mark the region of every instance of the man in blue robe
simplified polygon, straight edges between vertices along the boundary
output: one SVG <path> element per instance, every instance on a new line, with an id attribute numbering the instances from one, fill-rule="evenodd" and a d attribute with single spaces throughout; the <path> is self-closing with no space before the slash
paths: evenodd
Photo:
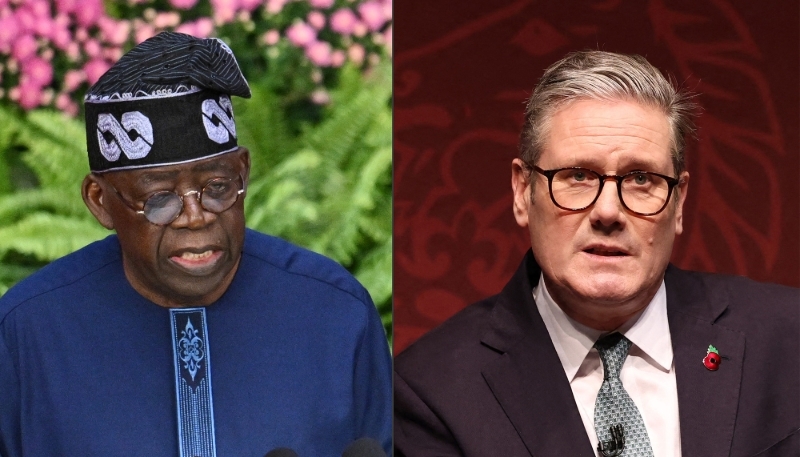
<path id="1" fill-rule="evenodd" d="M 230 94 L 249 98 L 249 88 L 230 49 L 218 39 L 201 40 L 183 34 L 163 33 L 136 46 L 103 76 L 86 94 L 86 114 L 90 172 L 82 184 L 83 199 L 100 224 L 117 233 L 56 261 L 16 286 L 0 299 L 0 456 L 260 456 L 277 447 L 291 448 L 302 456 L 338 456 L 353 441 L 366 436 L 379 441 L 388 452 L 391 445 L 391 362 L 381 322 L 366 290 L 343 268 L 331 260 L 280 240 L 245 228 L 244 205 L 250 166 L 249 152 L 237 144 Z"/>

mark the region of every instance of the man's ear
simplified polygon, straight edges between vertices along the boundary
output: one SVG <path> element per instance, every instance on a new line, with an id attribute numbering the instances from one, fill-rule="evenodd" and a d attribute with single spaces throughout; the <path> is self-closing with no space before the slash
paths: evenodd
<path id="1" fill-rule="evenodd" d="M 238 153 L 243 167 L 242 176 L 244 183 L 245 192 L 249 183 L 250 159 L 249 150 L 243 147 L 239 147 Z"/>
<path id="2" fill-rule="evenodd" d="M 104 188 L 101 184 L 97 175 L 90 173 L 84 179 L 82 185 L 82 195 L 84 202 L 90 211 L 102 226 L 110 230 L 114 229 L 113 221 L 110 215 L 105 208 L 104 201 L 105 192 Z"/>
<path id="3" fill-rule="evenodd" d="M 524 162 L 518 158 L 512 161 L 512 169 L 511 184 L 513 191 L 513 211 L 515 219 L 518 225 L 522 227 L 527 227 L 529 223 L 528 216 L 531 195 L 530 180 L 530 173 Z"/>
<path id="4" fill-rule="evenodd" d="M 675 234 L 678 235 L 682 234 L 683 230 L 683 210 L 688 191 L 688 183 L 690 177 L 688 171 L 683 171 L 679 177 L 680 181 L 675 190 L 677 194 L 676 197 L 675 230 Z"/>

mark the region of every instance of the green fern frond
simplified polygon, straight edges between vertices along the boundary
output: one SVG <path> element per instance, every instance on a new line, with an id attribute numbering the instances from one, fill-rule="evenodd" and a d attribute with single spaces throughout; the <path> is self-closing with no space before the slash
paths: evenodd
<path id="1" fill-rule="evenodd" d="M 20 253 L 32 255 L 39 260 L 50 261 L 68 254 L 108 235 L 110 233 L 95 221 L 44 213 L 37 213 L 26 217 L 13 225 L 5 227 L 0 227 L 0 252 L 15 251 Z"/>
<path id="2" fill-rule="evenodd" d="M 37 174 L 41 187 L 59 189 L 63 191 L 77 188 L 79 194 L 80 184 L 84 176 L 89 172 L 86 149 L 85 128 L 83 122 L 67 117 L 60 113 L 47 110 L 36 110 L 28 114 L 20 129 L 20 141 L 28 146 L 28 151 L 24 154 L 23 159 L 28 166 Z"/>
<path id="3" fill-rule="evenodd" d="M 0 197 L 0 226 L 8 225 L 34 212 L 40 211 L 67 216 L 73 216 L 80 219 L 94 220 L 80 197 L 80 191 L 79 187 L 75 192 L 66 192 L 62 189 L 45 188 L 24 190 Z"/>

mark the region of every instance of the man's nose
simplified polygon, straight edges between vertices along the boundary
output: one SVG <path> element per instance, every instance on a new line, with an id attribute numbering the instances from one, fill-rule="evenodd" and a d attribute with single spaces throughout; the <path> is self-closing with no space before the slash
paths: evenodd
<path id="1" fill-rule="evenodd" d="M 181 214 L 173 222 L 173 226 L 177 228 L 182 228 L 199 229 L 204 227 L 215 220 L 217 215 L 203 208 L 200 201 L 201 197 L 201 192 L 196 190 L 191 190 L 182 195 L 183 208 Z"/>
<path id="2" fill-rule="evenodd" d="M 592 208 L 590 215 L 592 224 L 598 224 L 604 226 L 611 226 L 624 223 L 624 214 L 625 210 L 619 197 L 618 184 L 614 179 L 607 178 L 596 201 Z"/>

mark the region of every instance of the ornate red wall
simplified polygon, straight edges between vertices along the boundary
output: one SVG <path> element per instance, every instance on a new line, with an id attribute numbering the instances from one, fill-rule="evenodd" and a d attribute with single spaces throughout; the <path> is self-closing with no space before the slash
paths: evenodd
<path id="1" fill-rule="evenodd" d="M 755 2 L 751 0 L 543 1 L 519 0 L 470 1 L 458 0 L 400 0 L 394 4 L 394 106 L 394 236 L 394 331 L 396 352 L 471 302 L 498 292 L 517 266 L 529 244 L 526 231 L 515 224 L 511 211 L 510 162 L 515 156 L 524 103 L 544 69 L 571 50 L 594 49 L 640 54 L 696 93 L 704 111 L 699 120 L 699 139 L 687 152 L 691 178 L 683 234 L 677 241 L 672 261 L 683 268 L 739 274 L 760 280 L 800 286 L 800 153 L 798 135 L 800 99 L 798 1 Z"/>

